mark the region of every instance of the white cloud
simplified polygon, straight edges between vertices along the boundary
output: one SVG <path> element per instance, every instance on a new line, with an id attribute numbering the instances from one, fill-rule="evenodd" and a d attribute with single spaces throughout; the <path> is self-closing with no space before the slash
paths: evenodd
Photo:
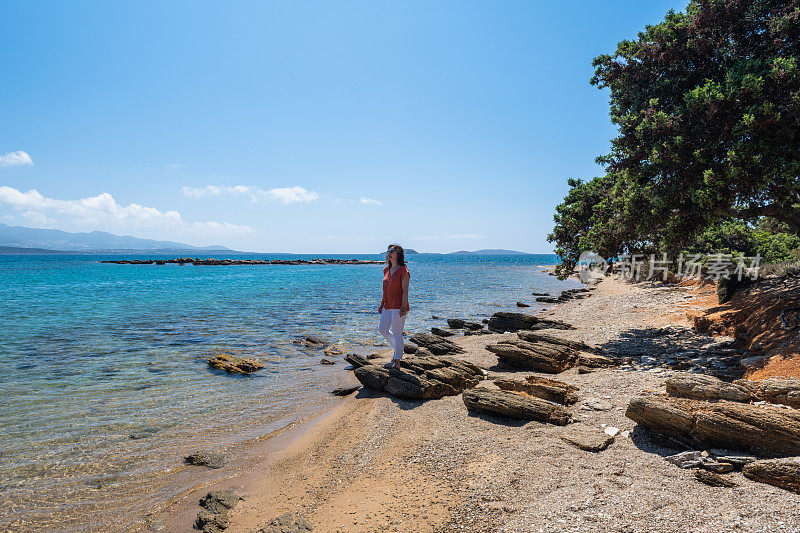
<path id="1" fill-rule="evenodd" d="M 302 187 L 298 186 L 283 188 L 275 188 L 268 190 L 264 190 L 257 187 L 239 185 L 227 186 L 208 185 L 204 187 L 182 187 L 183 194 L 190 197 L 198 199 L 206 197 L 226 195 L 249 195 L 251 201 L 255 202 L 267 199 L 276 200 L 285 204 L 314 202 L 319 199 L 319 194 L 313 191 L 309 191 Z"/>
<path id="2" fill-rule="evenodd" d="M 379 201 L 371 198 L 361 196 L 360 201 L 361 204 L 372 205 L 382 205 L 382 202 Z"/>
<path id="3" fill-rule="evenodd" d="M 112 224 L 118 227 L 137 227 L 146 226 L 173 229 L 199 229 L 224 233 L 236 232 L 247 233 L 254 231 L 252 227 L 215 222 L 202 222 L 188 223 L 184 221 L 179 213 L 173 210 L 165 211 L 133 203 L 126 205 L 119 205 L 110 193 L 102 193 L 96 196 L 75 200 L 62 200 L 45 197 L 34 189 L 24 192 L 8 186 L 0 186 L 0 204 L 7 204 L 21 211 L 24 216 L 34 222 L 41 224 L 50 224 L 56 221 L 47 215 L 60 215 L 84 225 Z"/>
<path id="4" fill-rule="evenodd" d="M 30 166 L 34 164 L 29 154 L 23 151 L 15 151 L 0 155 L 0 167 L 21 166 Z"/>
<path id="5" fill-rule="evenodd" d="M 298 203 L 307 203 L 316 201 L 320 196 L 314 191 L 310 191 L 298 186 L 293 187 L 285 188 L 277 188 L 266 191 L 270 198 L 278 200 L 285 204 Z"/>
<path id="6" fill-rule="evenodd" d="M 197 199 L 212 196 L 217 196 L 225 194 L 231 195 L 251 193 L 254 189 L 251 187 L 241 185 L 231 186 L 222 186 L 209 185 L 199 188 L 182 186 L 182 191 L 184 195 Z"/>

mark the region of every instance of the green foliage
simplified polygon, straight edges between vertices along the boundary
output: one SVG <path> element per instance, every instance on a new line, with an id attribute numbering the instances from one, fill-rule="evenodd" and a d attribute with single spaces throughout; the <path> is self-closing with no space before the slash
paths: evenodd
<path id="1" fill-rule="evenodd" d="M 741 221 L 727 220 L 708 229 L 700 235 L 691 250 L 701 253 L 710 254 L 721 252 L 727 254 L 740 253 L 749 257 L 760 255 L 763 263 L 776 263 L 792 259 L 794 253 L 800 252 L 800 236 L 789 232 L 787 226 L 769 218 L 763 218 L 753 225 Z"/>
<path id="2" fill-rule="evenodd" d="M 568 269 L 578 246 L 612 255 L 628 252 L 647 253 L 651 250 L 673 252 L 690 246 L 707 228 L 723 226 L 732 219 L 750 222 L 766 215 L 784 223 L 789 233 L 800 234 L 800 0 L 698 0 L 690 2 L 684 14 L 670 11 L 661 23 L 646 27 L 635 40 L 620 41 L 614 54 L 598 56 L 594 61 L 595 73 L 590 83 L 610 90 L 610 118 L 619 127 L 619 135 L 612 140 L 610 153 L 597 159 L 606 167 L 607 175 L 585 183 L 571 180 L 571 190 L 556 212 L 556 227 L 550 236 Z M 759 245 L 779 257 L 794 241 L 768 232 L 758 237 Z M 620 223 L 630 224 L 625 229 L 614 226 Z"/>

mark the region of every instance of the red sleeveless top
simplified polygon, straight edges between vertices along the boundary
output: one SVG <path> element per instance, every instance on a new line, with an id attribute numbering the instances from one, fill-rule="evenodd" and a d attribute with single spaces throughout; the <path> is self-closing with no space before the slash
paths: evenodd
<path id="1" fill-rule="evenodd" d="M 410 273 L 408 269 L 405 265 L 399 266 L 393 274 L 390 274 L 390 267 L 387 265 L 384 269 L 382 306 L 384 306 L 384 309 L 400 309 L 403 304 L 403 293 L 402 280 L 406 278 L 410 278 Z"/>

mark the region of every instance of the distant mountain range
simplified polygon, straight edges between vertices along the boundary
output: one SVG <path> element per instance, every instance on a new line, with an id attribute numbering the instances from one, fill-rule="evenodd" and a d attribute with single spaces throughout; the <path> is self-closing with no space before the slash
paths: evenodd
<path id="1" fill-rule="evenodd" d="M 482 250 L 470 251 L 458 251 L 449 253 L 448 255 L 531 255 L 526 252 L 517 251 L 501 249 L 480 249 Z"/>
<path id="2" fill-rule="evenodd" d="M 38 253 L 59 252 L 134 251 L 232 251 L 224 246 L 213 246 L 199 247 L 177 242 L 137 238 L 130 236 L 120 236 L 105 232 L 95 231 L 87 233 L 74 233 L 51 229 L 43 229 L 12 226 L 0 223 L 0 247 L 39 249 Z"/>

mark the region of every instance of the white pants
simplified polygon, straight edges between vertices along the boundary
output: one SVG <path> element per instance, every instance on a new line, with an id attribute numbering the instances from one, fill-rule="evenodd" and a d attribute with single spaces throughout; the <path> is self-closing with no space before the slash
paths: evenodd
<path id="1" fill-rule="evenodd" d="M 403 332 L 405 317 L 399 314 L 400 309 L 385 309 L 381 312 L 379 324 L 379 331 L 387 340 L 394 351 L 394 359 L 400 360 L 403 355 Z"/>

